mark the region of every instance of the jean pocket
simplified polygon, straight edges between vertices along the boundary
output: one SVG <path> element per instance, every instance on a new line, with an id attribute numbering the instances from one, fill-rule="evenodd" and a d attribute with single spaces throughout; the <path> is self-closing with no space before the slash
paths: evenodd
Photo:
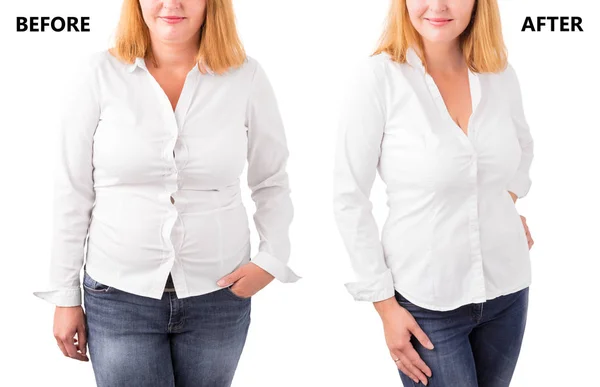
<path id="1" fill-rule="evenodd" d="M 401 294 L 397 291 L 395 291 L 395 298 L 398 303 L 402 306 L 409 306 L 413 305 L 412 303 Z"/>
<path id="2" fill-rule="evenodd" d="M 224 287 L 224 292 L 234 299 L 243 301 L 248 300 L 252 297 L 242 297 L 238 295 L 232 291 L 230 286 L 229 286 L 225 288 Z"/>
<path id="3" fill-rule="evenodd" d="M 93 279 L 87 272 L 88 271 L 84 271 L 83 286 L 85 290 L 95 293 L 105 293 L 107 292 L 112 288 L 109 286 L 101 283 Z"/>

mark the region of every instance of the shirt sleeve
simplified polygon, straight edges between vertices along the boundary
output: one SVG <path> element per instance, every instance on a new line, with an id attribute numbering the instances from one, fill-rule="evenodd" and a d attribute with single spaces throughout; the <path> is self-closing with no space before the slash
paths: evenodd
<path id="1" fill-rule="evenodd" d="M 90 222 L 91 213 L 95 198 L 92 173 L 93 169 L 92 158 L 93 135 L 99 121 L 100 111 L 93 67 L 90 60 L 82 63 L 68 85 L 61 103 L 58 132 L 58 153 L 54 164 L 53 195 L 53 227 L 49 279 L 48 288 L 32 293 L 36 296 L 58 306 L 75 306 L 83 304 L 80 285 L 80 274 L 84 259 L 84 246 Z"/>
<path id="2" fill-rule="evenodd" d="M 288 265 L 290 250 L 289 229 L 294 213 L 290 195 L 290 191 L 286 166 L 289 153 L 282 121 L 273 89 L 260 63 L 255 62 L 256 66 L 249 98 L 246 121 L 248 140 L 248 185 L 252 192 L 251 197 L 257 207 L 253 217 L 260 240 L 258 253 L 250 260 L 283 283 L 296 282 L 300 277 Z"/>
<path id="3" fill-rule="evenodd" d="M 372 203 L 369 198 L 378 167 L 382 141 L 386 119 L 386 108 L 383 90 L 384 80 L 381 64 L 370 59 L 358 67 L 353 76 L 342 102 L 339 121 L 334 168 L 334 214 L 338 228 L 350 258 L 356 281 L 345 283 L 346 290 L 358 301 L 381 301 L 395 295 L 392 274 L 385 261 L 377 224 L 372 213 Z"/>
<path id="4" fill-rule="evenodd" d="M 523 107 L 521 91 L 518 79 L 514 68 L 509 64 L 507 71 L 509 79 L 510 91 L 511 111 L 512 119 L 516 128 L 518 140 L 521 148 L 521 159 L 518 169 L 513 177 L 508 184 L 507 190 L 516 194 L 518 198 L 522 198 L 526 196 L 530 189 L 532 182 L 529 174 L 533 158 L 534 143 L 530 131 L 529 126 L 526 120 Z"/>

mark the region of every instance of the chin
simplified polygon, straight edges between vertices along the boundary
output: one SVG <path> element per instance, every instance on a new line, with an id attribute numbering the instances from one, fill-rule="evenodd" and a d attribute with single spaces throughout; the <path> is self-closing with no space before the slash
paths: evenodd
<path id="1" fill-rule="evenodd" d="M 454 34 L 451 34 L 439 32 L 434 32 L 422 35 L 423 39 L 431 43 L 450 43 L 456 40 L 458 36 Z"/>
<path id="2" fill-rule="evenodd" d="M 178 29 L 172 28 L 174 29 L 160 31 L 161 32 L 160 36 L 163 41 L 175 42 L 183 40 L 182 37 L 183 37 L 181 31 L 176 30 Z"/>

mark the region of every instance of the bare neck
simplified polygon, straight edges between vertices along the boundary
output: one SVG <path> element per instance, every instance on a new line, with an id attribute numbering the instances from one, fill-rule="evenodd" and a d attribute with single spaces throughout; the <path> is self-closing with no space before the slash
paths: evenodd
<path id="1" fill-rule="evenodd" d="M 424 55 L 429 73 L 446 74 L 458 73 L 464 71 L 466 64 L 458 42 L 448 43 L 438 43 L 424 42 Z"/>
<path id="2" fill-rule="evenodd" d="M 196 58 L 199 48 L 198 44 L 193 42 L 173 44 L 174 43 L 167 43 L 155 40 L 153 40 L 151 44 L 152 48 L 152 53 L 161 70 L 178 71 L 189 71 L 196 63 Z M 155 69 L 154 63 L 148 63 L 148 65 Z"/>

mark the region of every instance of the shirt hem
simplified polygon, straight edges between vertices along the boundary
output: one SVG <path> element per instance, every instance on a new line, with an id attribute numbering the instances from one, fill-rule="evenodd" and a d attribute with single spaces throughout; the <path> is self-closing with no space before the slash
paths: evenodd
<path id="1" fill-rule="evenodd" d="M 98 273 L 87 270 L 89 274 L 94 280 L 120 291 L 138 296 L 157 300 L 161 300 L 165 292 L 164 288 L 166 285 L 166 281 L 162 290 L 159 296 L 150 295 L 149 293 L 143 293 L 138 290 L 132 289 L 128 286 L 112 279 L 105 279 L 103 272 Z M 194 291 L 178 292 L 174 290 L 178 299 L 183 299 L 191 297 L 204 295 L 210 293 L 223 289 L 223 288 L 216 284 L 216 279 L 214 282 L 214 286 Z"/>
<path id="2" fill-rule="evenodd" d="M 531 285 L 531 281 L 527 282 L 509 290 L 504 290 L 490 294 L 487 294 L 484 300 L 478 298 L 476 299 L 464 300 L 448 305 L 436 305 L 419 300 L 415 297 L 401 289 L 398 286 L 394 285 L 394 289 L 409 301 L 415 305 L 422 308 L 437 311 L 450 311 L 472 303 L 480 303 L 494 299 L 498 297 L 514 293 L 524 289 Z"/>

